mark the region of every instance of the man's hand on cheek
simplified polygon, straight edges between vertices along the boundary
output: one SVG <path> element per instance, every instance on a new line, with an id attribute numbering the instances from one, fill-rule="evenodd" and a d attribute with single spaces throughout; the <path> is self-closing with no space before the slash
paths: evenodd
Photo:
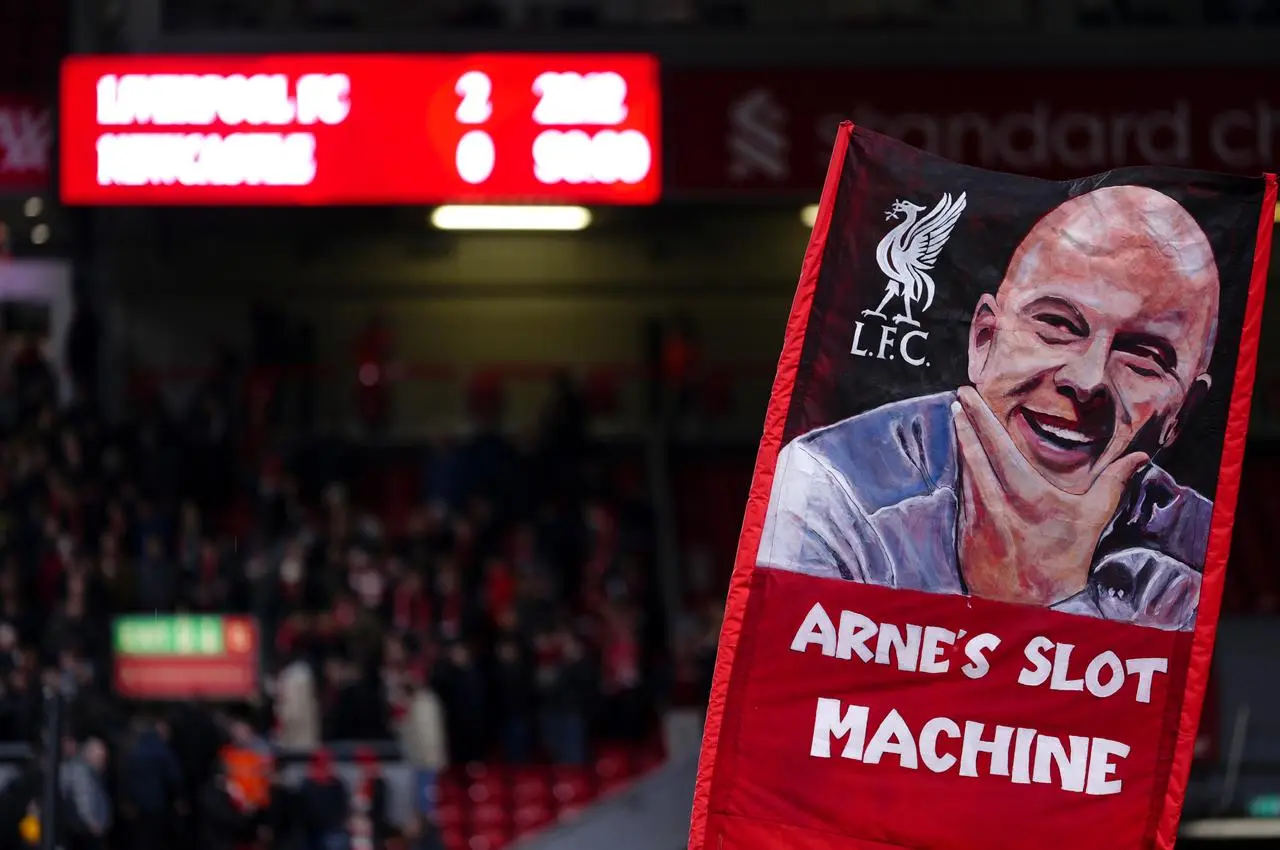
<path id="1" fill-rule="evenodd" d="M 1113 515 L 1130 477 L 1150 458 L 1141 452 L 1126 455 L 1110 465 L 1084 495 L 1067 493 L 1050 483 L 1021 455 L 1003 426 L 975 390 L 962 387 L 952 410 L 962 463 L 959 534 L 957 544 L 960 570 L 971 593 L 981 597 L 1028 604 L 1049 605 L 1074 595 L 1085 587 L 1098 541 Z"/>

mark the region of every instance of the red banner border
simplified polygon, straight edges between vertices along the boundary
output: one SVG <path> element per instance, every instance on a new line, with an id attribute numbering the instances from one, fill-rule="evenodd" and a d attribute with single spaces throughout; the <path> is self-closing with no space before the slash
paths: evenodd
<path id="1" fill-rule="evenodd" d="M 1175 844 L 1178 825 L 1194 754 L 1194 746 L 1207 684 L 1225 580 L 1250 415 L 1277 199 L 1277 175 L 1267 174 L 1255 244 L 1255 250 L 1224 443 L 1218 483 L 1203 574 L 1200 602 L 1191 649 L 1171 772 L 1155 834 L 1156 850 L 1172 850 Z"/>
<path id="2" fill-rule="evenodd" d="M 830 229 L 830 223 L 853 126 L 849 121 L 840 125 L 811 235 L 805 254 L 766 415 L 764 431 L 759 448 L 732 577 L 730 581 L 705 725 L 691 817 L 689 850 L 702 850 L 705 844 L 710 802 L 710 791 L 732 670 L 748 601 L 756 551 L 763 528 L 777 458 L 799 366 L 808 320 Z"/>
<path id="3" fill-rule="evenodd" d="M 705 723 L 691 815 L 689 850 L 706 850 L 712 787 L 736 654 L 741 639 L 755 567 L 755 555 L 763 528 L 777 459 L 781 445 L 837 193 L 854 125 L 847 121 L 840 124 L 787 326 L 784 343 L 771 393 L 728 593 Z M 1229 413 L 1201 593 L 1201 599 L 1177 725 L 1177 745 L 1155 832 L 1155 847 L 1159 850 L 1173 849 L 1194 752 L 1195 738 L 1206 688 L 1223 589 L 1250 413 L 1277 196 L 1276 175 L 1267 173 Z"/>

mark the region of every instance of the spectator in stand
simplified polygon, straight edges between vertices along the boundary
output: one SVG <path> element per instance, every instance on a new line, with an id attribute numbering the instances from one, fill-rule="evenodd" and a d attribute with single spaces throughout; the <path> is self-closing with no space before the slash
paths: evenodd
<path id="1" fill-rule="evenodd" d="M 244 821 L 248 822 L 260 816 L 270 803 L 270 779 L 273 769 L 274 758 L 268 745 L 255 733 L 250 724 L 243 720 L 234 720 L 230 727 L 230 742 L 221 752 L 221 761 L 226 773 L 226 789 Z"/>
<path id="2" fill-rule="evenodd" d="M 638 637 L 634 611 L 626 605 L 611 604 L 605 607 L 602 626 L 603 660 L 601 690 L 605 715 L 611 721 L 608 735 L 618 741 L 636 742 L 643 733 L 643 700 Z"/>
<path id="3" fill-rule="evenodd" d="M 312 759 L 307 776 L 300 785 L 297 802 L 300 829 L 304 850 L 346 850 L 348 839 L 347 824 L 350 812 L 350 801 L 346 787 L 334 772 L 332 754 L 323 748 L 316 751 Z"/>
<path id="4" fill-rule="evenodd" d="M 500 636 L 496 647 L 494 663 L 494 697 L 495 712 L 501 729 L 502 753 L 508 763 L 521 765 L 531 761 L 533 736 L 533 717 L 535 705 L 533 680 L 529 656 L 513 633 Z"/>
<path id="5" fill-rule="evenodd" d="M 76 756 L 63 762 L 60 768 L 59 777 L 65 802 L 65 815 L 67 819 L 66 835 L 70 850 L 105 850 L 108 835 L 112 825 L 112 803 L 108 795 L 104 777 L 107 761 L 107 749 L 100 740 L 90 738 L 84 743 Z"/>
<path id="6" fill-rule="evenodd" d="M 422 816 L 412 816 L 403 831 L 404 844 L 405 850 L 445 850 L 445 846 L 440 835 L 440 831 L 429 818 Z"/>
<path id="7" fill-rule="evenodd" d="M 352 824 L 350 828 L 353 850 L 360 844 L 367 850 L 382 850 L 390 833 L 387 791 L 387 785 L 382 773 L 382 768 L 375 753 L 369 747 L 361 747 L 356 751 L 357 774 L 351 794 Z"/>
<path id="8" fill-rule="evenodd" d="M 181 798 L 183 786 L 180 765 L 168 742 L 169 732 L 167 725 L 147 716 L 139 716 L 134 723 L 134 740 L 122 759 L 119 787 L 122 809 L 132 821 L 130 825 L 136 850 L 166 850 L 171 842 L 175 816 L 183 802 Z"/>
<path id="9" fill-rule="evenodd" d="M 553 763 L 563 765 L 581 765 L 586 763 L 586 718 L 589 695 L 594 689 L 593 672 L 581 641 L 565 626 L 543 634 L 535 638 L 536 677 L 540 707 L 539 732 L 542 747 Z"/>
<path id="10" fill-rule="evenodd" d="M 302 656 L 298 656 L 288 663 L 279 674 L 276 687 L 276 714 L 277 724 L 276 743 L 283 748 L 297 750 L 310 750 L 320 745 L 320 711 L 317 699 L 315 677 L 311 667 Z"/>
<path id="11" fill-rule="evenodd" d="M 259 845 L 277 850 L 291 850 L 298 844 L 298 789 L 286 781 L 277 762 L 273 767 L 270 786 L 270 802 L 257 821 L 257 837 Z"/>
<path id="12" fill-rule="evenodd" d="M 210 778 L 221 768 L 220 755 L 227 734 L 210 711 L 195 702 L 172 706 L 167 718 L 170 729 L 170 746 L 179 764 L 179 772 L 183 782 L 180 798 L 190 803 L 180 834 L 202 834 L 205 828 L 202 795 Z"/>
<path id="13" fill-rule="evenodd" d="M 404 760 L 413 772 L 414 811 L 419 814 L 426 814 L 434 795 L 438 776 L 448 763 L 448 749 L 444 706 L 439 696 L 426 681 L 424 672 L 418 668 L 411 668 L 407 675 L 405 702 L 405 710 L 398 720 L 398 738 Z"/>
<path id="14" fill-rule="evenodd" d="M 244 835 L 247 819 L 236 799 L 236 792 L 222 764 L 216 764 L 212 774 L 199 793 L 198 806 L 201 828 L 196 834 L 197 844 L 204 850 L 234 850 Z"/>
<path id="15" fill-rule="evenodd" d="M 437 671 L 435 686 L 445 707 L 449 761 L 463 764 L 482 759 L 488 749 L 485 737 L 485 689 L 481 670 L 476 666 L 470 646 L 460 641 L 450 645 Z"/>
<path id="16" fill-rule="evenodd" d="M 403 535 L 374 512 L 376 477 L 379 449 L 326 443 L 318 450 L 270 444 L 271 434 L 250 434 L 245 423 L 252 413 L 229 365 L 202 384 L 190 410 L 169 409 L 155 393 L 140 401 L 128 422 L 109 428 L 86 406 L 60 409 L 39 346 L 24 338 L 0 373 L 12 390 L 0 396 L 0 739 L 30 740 L 39 733 L 40 685 L 46 681 L 70 692 L 69 723 L 76 737 L 98 736 L 121 749 L 120 803 L 157 812 L 213 850 L 260 839 L 275 847 L 307 840 L 364 840 L 366 812 L 316 832 L 316 810 L 286 796 L 271 750 L 246 721 L 222 723 L 207 705 L 176 705 L 168 715 L 172 741 L 156 744 L 157 719 L 135 743 L 119 740 L 136 708 L 111 694 L 110 617 L 119 611 L 251 612 L 261 624 L 265 670 L 280 670 L 276 686 L 240 708 L 275 716 L 277 742 L 304 748 L 335 739 L 399 740 L 418 781 L 419 812 L 428 813 L 428 791 L 447 764 L 492 759 L 585 764 L 605 681 L 617 704 L 643 691 L 651 643 L 645 581 L 651 548 L 647 509 L 630 507 L 591 458 L 580 402 L 564 377 L 538 438 L 518 445 L 506 436 L 495 405 L 471 439 L 433 447 L 437 490 L 412 507 Z M 408 825 L 407 839 L 421 843 L 438 839 L 429 816 Z M 608 604 L 628 613 L 627 626 L 608 629 L 598 622 Z M 386 839 L 386 824 L 372 818 L 372 840 Z M 179 765 L 177 783 L 171 782 L 165 748 Z M 192 802 L 188 815 L 173 817 L 179 799 Z M 26 804 L 2 809 L 19 822 Z"/>

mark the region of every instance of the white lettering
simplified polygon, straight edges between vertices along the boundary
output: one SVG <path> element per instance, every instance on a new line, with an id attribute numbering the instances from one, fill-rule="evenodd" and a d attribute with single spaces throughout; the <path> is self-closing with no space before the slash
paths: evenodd
<path id="1" fill-rule="evenodd" d="M 1094 658 L 1087 667 L 1084 680 L 1085 688 L 1095 697 L 1104 698 L 1112 696 L 1123 687 L 1125 680 L 1125 668 L 1119 657 L 1112 651 L 1105 651 Z M 1107 680 L 1103 683 L 1102 676 L 1104 670 L 1108 672 Z"/>
<path id="2" fill-rule="evenodd" d="M 1044 636 L 1038 636 L 1030 641 L 1024 649 L 1024 656 L 1031 662 L 1033 669 L 1024 668 L 1020 671 L 1018 679 L 1019 684 L 1033 687 L 1043 685 L 1049 678 L 1053 666 L 1045 656 L 1046 652 L 1054 647 L 1054 642 Z"/>
<path id="3" fill-rule="evenodd" d="M 919 671 L 923 673 L 938 674 L 946 673 L 949 669 L 950 663 L 949 659 L 944 658 L 946 648 L 953 645 L 956 639 L 956 633 L 947 629 L 936 626 L 928 626 L 924 628 L 923 643 L 920 654 Z"/>
<path id="4" fill-rule="evenodd" d="M 648 176 L 652 167 L 652 152 L 648 139 L 638 130 L 602 130 L 593 135 L 581 130 L 544 130 L 536 137 L 532 148 L 535 175 L 542 184 L 553 185 L 562 182 L 572 184 L 638 184 Z"/>
<path id="5" fill-rule="evenodd" d="M 1057 111 L 1046 101 L 1035 102 L 1027 109 L 994 114 L 974 112 L 935 114 L 913 112 L 888 114 L 870 103 L 856 104 L 853 113 L 854 121 L 946 157 L 986 167 L 1030 171 L 1059 168 L 1082 172 L 1132 163 L 1177 166 L 1192 165 L 1194 123 L 1189 101 L 1177 99 L 1164 106 L 1142 111 L 1116 112 Z M 1262 135 L 1256 119 L 1241 110 L 1231 117 L 1225 112 L 1207 123 L 1214 152 L 1225 164 L 1233 165 L 1231 157 L 1247 150 L 1249 164 L 1258 165 L 1266 160 L 1258 146 L 1241 134 L 1239 142 L 1226 143 L 1227 134 L 1239 130 Z M 834 124 L 832 116 L 823 116 L 815 124 L 815 136 L 828 148 Z"/>
<path id="6" fill-rule="evenodd" d="M 878 764 L 885 754 L 895 754 L 899 756 L 899 763 L 901 767 L 914 770 L 918 767 L 916 743 L 913 733 L 896 710 L 891 710 L 878 727 L 866 747 L 862 760 L 868 764 Z"/>
<path id="7" fill-rule="evenodd" d="M 455 113 L 455 118 L 459 123 L 468 125 L 481 124 L 489 120 L 493 110 L 491 99 L 492 83 L 489 76 L 479 71 L 468 71 L 460 76 L 455 85 L 455 92 L 461 99 Z"/>
<path id="8" fill-rule="evenodd" d="M 482 130 L 471 130 L 460 139 L 455 152 L 455 165 L 458 175 L 463 181 L 472 185 L 483 183 L 492 175 L 496 162 L 496 147 L 490 135 Z"/>
<path id="9" fill-rule="evenodd" d="M 1030 770 L 1031 750 L 1037 734 L 1035 729 L 1019 728 L 1017 731 L 1014 746 L 1013 766 L 1010 778 L 1014 784 L 1031 784 Z"/>
<path id="10" fill-rule="evenodd" d="M 877 642 L 875 660 L 877 664 L 888 665 L 892 664 L 892 658 L 896 658 L 898 669 L 905 671 L 916 671 L 921 645 L 922 627 L 910 624 L 905 626 L 905 637 L 895 624 L 881 624 Z"/>
<path id="11" fill-rule="evenodd" d="M 992 651 L 1000 645 L 1001 639 L 990 633 L 982 633 L 969 640 L 965 645 L 964 652 L 970 663 L 963 666 L 960 671 L 969 679 L 976 679 L 984 677 L 990 670 L 990 664 L 985 653 Z"/>
<path id="12" fill-rule="evenodd" d="M 1108 698 L 1120 692 L 1129 676 L 1137 676 L 1135 700 L 1141 703 L 1150 703 L 1154 674 L 1168 672 L 1168 658 L 1137 658 L 1124 661 L 1113 651 L 1107 650 L 1092 658 L 1086 666 L 1083 677 L 1071 677 L 1069 670 L 1075 646 L 1067 643 L 1057 644 L 1045 637 L 1039 635 L 1026 644 L 1024 654 L 1029 664 L 1019 672 L 1018 682 L 1024 686 L 1037 687 L 1048 684 L 1052 691 L 1085 691 L 1098 698 Z"/>
<path id="13" fill-rule="evenodd" d="M 230 75 L 225 77 L 214 74 L 135 74 L 122 76 L 105 75 L 97 83 L 97 123 L 106 126 L 148 125 L 165 126 L 208 126 L 217 123 L 229 126 L 286 126 L 295 122 L 297 113 L 288 75 L 280 74 Z M 346 95 L 350 83 L 344 75 L 309 75 L 311 121 L 317 119 L 339 124 L 347 115 Z"/>
<path id="14" fill-rule="evenodd" d="M 1119 794 L 1123 788 L 1123 780 L 1117 776 L 1122 761 L 1129 755 L 1130 747 L 1108 739 L 1070 736 L 1066 740 L 1031 729 L 996 725 L 985 738 L 988 728 L 983 722 L 967 721 L 963 725 L 948 717 L 934 717 L 922 724 L 918 737 L 898 711 L 890 710 L 873 720 L 870 707 L 850 704 L 846 708 L 839 699 L 819 698 L 817 703 L 810 755 L 816 758 L 832 758 L 832 741 L 844 740 L 841 758 L 873 764 L 880 763 L 886 755 L 897 755 L 897 766 L 907 770 L 925 769 L 940 774 L 956 770 L 959 776 L 974 777 L 985 775 L 1006 777 L 1015 784 L 1057 785 L 1062 790 L 1099 796 Z M 959 755 L 938 752 L 940 737 L 959 742 Z"/>
<path id="15" fill-rule="evenodd" d="M 797 652 L 805 652 L 810 645 L 816 644 L 822 647 L 822 655 L 832 656 L 836 649 L 836 634 L 834 624 L 819 602 L 810 610 L 795 636 L 791 645 L 791 650 Z"/>
<path id="16" fill-rule="evenodd" d="M 1068 673 L 1071 655 L 1076 647 L 1072 644 L 1062 643 L 1055 648 L 1050 686 L 1050 690 L 1061 691 L 1084 691 L 1084 682 L 1082 678 L 1070 679 Z"/>
<path id="17" fill-rule="evenodd" d="M 299 78 L 297 86 L 297 122 L 305 126 L 320 123 L 330 126 L 336 126 L 344 122 L 350 113 L 350 100 L 351 84 L 348 76 L 343 74 L 308 74 Z"/>
<path id="18" fill-rule="evenodd" d="M 539 125 L 582 126 L 616 126 L 625 120 L 629 111 L 626 105 L 628 90 L 626 81 L 616 72 L 589 73 L 584 75 L 572 72 L 545 72 L 536 77 L 531 89 L 539 99 L 533 111 L 533 120 Z"/>
<path id="19" fill-rule="evenodd" d="M 819 758 L 830 758 L 831 754 L 831 739 L 849 738 L 842 752 L 842 757 L 856 760 L 862 757 L 869 711 L 867 707 L 852 705 L 842 714 L 840 701 L 836 699 L 819 698 L 817 705 L 810 755 Z"/>
<path id="20" fill-rule="evenodd" d="M 959 775 L 967 777 L 975 777 L 979 775 L 977 768 L 977 756 L 984 753 L 990 756 L 989 774 L 997 776 L 1009 776 L 1009 752 L 1014 729 L 1008 726 L 996 725 L 992 740 L 984 740 L 982 736 L 986 724 L 970 721 L 965 724 Z"/>
<path id="21" fill-rule="evenodd" d="M 184 185 L 189 186 L 301 186 L 310 184 L 316 177 L 315 138 L 309 133 L 240 133 L 223 136 L 215 134 L 105 134 L 97 140 L 97 181 L 100 186 Z"/>
<path id="22" fill-rule="evenodd" d="M 881 326 L 881 335 L 877 355 L 877 359 L 886 359 L 886 350 L 891 351 L 897 331 L 896 326 L 886 325 Z M 892 354 L 890 354 L 888 359 L 892 359 Z"/>
<path id="23" fill-rule="evenodd" d="M 1151 693 L 1154 673 L 1167 673 L 1168 667 L 1168 658 L 1135 658 L 1126 661 L 1126 671 L 1130 674 L 1136 674 L 1138 678 L 1136 701 L 1140 703 L 1149 703 L 1151 699 Z"/>
<path id="24" fill-rule="evenodd" d="M 958 724 L 949 718 L 940 717 L 929 720 L 922 729 L 920 737 L 920 757 L 926 768 L 935 773 L 945 773 L 957 763 L 957 759 L 954 755 L 937 753 L 938 736 L 944 734 L 953 739 L 958 739 L 961 733 Z"/>
<path id="25" fill-rule="evenodd" d="M 1130 747 L 1122 743 L 1102 738 L 1094 738 L 1090 747 L 1085 794 L 1103 796 L 1117 794 L 1122 790 L 1122 780 L 1109 778 L 1116 772 L 1116 766 L 1111 760 L 1112 755 L 1120 759 L 1126 758 L 1130 752 Z"/>
<path id="26" fill-rule="evenodd" d="M 917 338 L 924 342 L 928 337 L 928 333 L 918 330 L 912 330 L 902 336 L 899 345 L 900 352 L 904 361 L 910 365 L 917 367 L 925 364 L 927 358 L 923 355 L 913 356 L 908 347 L 910 341 Z"/>
<path id="27" fill-rule="evenodd" d="M 868 645 L 869 640 L 877 634 L 879 628 L 875 622 L 856 612 L 846 610 L 841 612 L 836 657 L 845 660 L 851 660 L 853 653 L 857 654 L 860 660 L 866 663 L 873 661 L 875 655 Z"/>
<path id="28" fill-rule="evenodd" d="M 1069 736 L 1070 750 L 1069 756 L 1058 737 L 1040 736 L 1037 742 L 1034 758 L 1033 782 L 1039 784 L 1053 784 L 1053 767 L 1057 769 L 1060 779 L 1060 787 L 1066 791 L 1080 792 L 1084 790 L 1090 743 L 1090 738 L 1079 736 Z"/>

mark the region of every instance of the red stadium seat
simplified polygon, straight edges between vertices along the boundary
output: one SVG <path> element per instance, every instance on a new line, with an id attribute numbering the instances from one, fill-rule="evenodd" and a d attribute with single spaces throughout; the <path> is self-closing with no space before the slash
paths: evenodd
<path id="1" fill-rule="evenodd" d="M 530 803 L 521 806 L 516 809 L 513 816 L 515 831 L 517 835 L 524 835 L 542 828 L 551 822 L 555 818 L 549 806 L 545 804 Z"/>
<path id="2" fill-rule="evenodd" d="M 471 837 L 468 843 L 468 850 L 500 850 L 508 845 L 511 836 L 505 831 L 497 829 L 489 829 L 475 832 Z"/>
<path id="3" fill-rule="evenodd" d="M 445 829 L 441 827 L 441 840 L 446 850 L 467 850 L 468 843 L 466 834 L 459 828 Z"/>
<path id="4" fill-rule="evenodd" d="M 574 803 L 565 806 L 561 806 L 557 814 L 557 820 L 563 823 L 568 823 L 574 821 L 586 808 L 585 804 Z"/>
<path id="5" fill-rule="evenodd" d="M 610 747 L 601 751 L 593 763 L 594 774 L 599 793 L 608 793 L 629 783 L 635 774 L 631 753 L 624 748 Z"/>
<path id="6" fill-rule="evenodd" d="M 665 755 L 660 746 L 644 747 L 633 756 L 637 774 L 642 775 L 651 772 L 666 762 Z"/>
<path id="7" fill-rule="evenodd" d="M 494 772 L 490 765 L 481 762 L 468 762 L 463 769 L 463 773 L 468 780 L 473 782 L 488 778 Z"/>
<path id="8" fill-rule="evenodd" d="M 464 787 L 456 778 L 448 774 L 445 774 L 441 776 L 436 784 L 437 790 L 437 798 L 439 802 L 457 802 L 465 799 Z"/>
<path id="9" fill-rule="evenodd" d="M 594 788 L 589 778 L 583 770 L 576 768 L 558 768 L 556 773 L 552 790 L 554 799 L 559 811 L 572 806 L 580 806 L 590 800 L 594 795 Z"/>
<path id="10" fill-rule="evenodd" d="M 510 824 L 510 811 L 506 806 L 486 803 L 474 806 L 471 811 L 471 822 L 473 829 L 477 831 L 498 829 L 509 832 Z"/>
<path id="11" fill-rule="evenodd" d="M 629 778 L 632 773 L 632 768 L 630 755 L 625 749 L 616 747 L 601 749 L 594 762 L 594 771 L 597 781 L 604 783 L 611 783 Z"/>
<path id="12" fill-rule="evenodd" d="M 449 802 L 441 802 L 436 809 L 436 820 L 442 830 L 460 827 L 465 819 L 465 812 L 463 807 L 459 802 L 451 801 Z"/>
<path id="13" fill-rule="evenodd" d="M 546 771 L 538 768 L 522 769 L 512 780 L 511 793 L 513 802 L 518 806 L 528 804 L 548 804 L 551 798 L 550 780 Z"/>
<path id="14" fill-rule="evenodd" d="M 505 803 L 508 798 L 508 788 L 504 778 L 495 774 L 489 774 L 483 778 L 473 781 L 468 788 L 467 797 L 473 804 L 494 803 Z"/>

